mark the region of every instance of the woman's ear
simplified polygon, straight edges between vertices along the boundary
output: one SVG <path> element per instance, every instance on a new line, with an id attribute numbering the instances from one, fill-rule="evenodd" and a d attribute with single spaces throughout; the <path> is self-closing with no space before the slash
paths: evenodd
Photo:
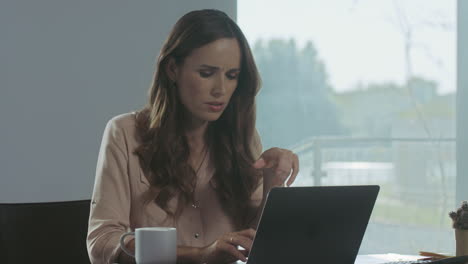
<path id="1" fill-rule="evenodd" d="M 177 78 L 178 71 L 178 67 L 176 63 L 174 58 L 172 57 L 170 57 L 167 64 L 166 65 L 166 73 L 173 83 L 174 82 L 175 82 Z"/>

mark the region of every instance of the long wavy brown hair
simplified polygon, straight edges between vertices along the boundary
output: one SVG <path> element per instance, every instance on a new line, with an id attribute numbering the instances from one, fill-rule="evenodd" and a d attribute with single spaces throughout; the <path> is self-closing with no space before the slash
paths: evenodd
<path id="1" fill-rule="evenodd" d="M 237 227 L 244 227 L 251 195 L 260 183 L 260 173 L 252 167 L 255 158 L 252 147 L 255 130 L 255 97 L 260 87 L 260 78 L 248 42 L 237 24 L 224 13 L 217 10 L 200 10 L 188 13 L 178 20 L 162 47 L 157 63 L 153 81 L 149 91 L 149 100 L 146 106 L 137 113 L 137 130 L 142 142 L 135 152 L 139 157 L 141 165 L 150 177 L 151 184 L 149 201 L 153 201 L 172 216 L 179 214 L 184 206 L 193 200 L 196 178 L 196 173 L 189 163 L 190 150 L 185 132 L 186 117 L 176 89 L 166 72 L 166 66 L 170 58 L 174 59 L 177 65 L 181 65 L 194 49 L 222 38 L 236 38 L 241 50 L 241 63 L 238 84 L 225 110 L 218 120 L 211 122 L 208 126 L 205 138 L 210 154 L 210 160 L 215 170 L 213 177 L 218 195 L 227 213 L 234 217 Z M 179 196 L 176 211 L 169 208 L 168 201 L 175 196 Z"/>

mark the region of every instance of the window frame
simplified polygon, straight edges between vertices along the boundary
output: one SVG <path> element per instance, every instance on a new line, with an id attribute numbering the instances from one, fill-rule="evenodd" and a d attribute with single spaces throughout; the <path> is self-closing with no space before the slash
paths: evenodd
<path id="1" fill-rule="evenodd" d="M 458 0 L 457 3 L 457 81 L 456 108 L 456 154 L 457 160 L 456 165 L 457 169 L 456 178 L 456 204 L 459 204 L 463 200 L 468 200 L 468 163 L 464 162 L 463 158 L 468 157 L 468 130 L 468 124 L 466 114 L 468 111 L 468 106 L 466 102 L 468 102 L 468 74 L 465 73 L 468 69 L 468 43 L 468 17 L 461 15 L 468 13 L 468 1 L 462 0 Z"/>

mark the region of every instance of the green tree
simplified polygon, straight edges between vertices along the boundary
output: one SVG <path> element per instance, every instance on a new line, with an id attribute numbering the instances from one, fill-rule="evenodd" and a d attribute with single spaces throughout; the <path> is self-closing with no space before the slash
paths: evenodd
<path id="1" fill-rule="evenodd" d="M 310 41 L 302 49 L 298 49 L 294 40 L 273 39 L 267 42 L 259 41 L 254 45 L 254 54 L 263 82 L 263 87 L 257 99 L 257 111 L 258 117 L 257 122 L 265 147 L 276 146 L 288 147 L 311 137 L 324 135 L 341 134 L 345 131 L 339 122 L 336 108 L 331 99 L 332 90 L 328 82 L 328 78 L 324 64 L 319 58 L 317 51 Z"/>

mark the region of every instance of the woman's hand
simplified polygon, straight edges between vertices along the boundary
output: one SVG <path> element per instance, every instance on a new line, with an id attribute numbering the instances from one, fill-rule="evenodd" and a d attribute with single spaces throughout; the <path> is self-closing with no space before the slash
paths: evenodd
<path id="1" fill-rule="evenodd" d="M 285 181 L 288 179 L 287 186 L 290 186 L 294 181 L 298 173 L 299 169 L 299 160 L 297 155 L 291 151 L 286 149 L 276 148 L 273 148 L 266 150 L 254 164 L 253 166 L 258 169 L 263 169 L 263 177 L 264 193 L 269 191 L 271 188 L 275 187 L 284 186 Z"/>
<path id="2" fill-rule="evenodd" d="M 201 258 L 201 263 L 213 264 L 216 263 L 231 263 L 240 260 L 245 262 L 249 252 L 250 252 L 253 240 L 255 236 L 255 230 L 251 229 L 247 229 L 238 232 L 228 233 L 224 235 L 217 240 L 211 244 L 205 247 L 201 248 L 200 253 Z M 242 246 L 245 250 L 240 250 L 236 247 Z"/>

